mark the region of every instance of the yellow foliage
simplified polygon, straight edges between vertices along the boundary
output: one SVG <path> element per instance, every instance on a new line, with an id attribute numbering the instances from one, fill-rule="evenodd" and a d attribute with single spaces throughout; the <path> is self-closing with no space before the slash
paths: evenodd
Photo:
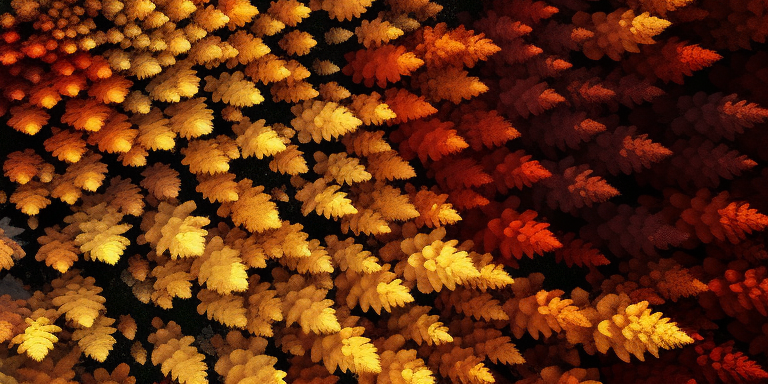
<path id="1" fill-rule="evenodd" d="M 367 20 L 363 20 L 360 25 L 354 30 L 358 38 L 358 42 L 367 48 L 371 47 L 375 47 L 388 42 L 402 36 L 404 32 L 400 29 L 388 22 L 383 20 L 379 17 L 371 21 Z"/>
<path id="2" fill-rule="evenodd" d="M 342 233 L 347 234 L 350 230 L 356 235 L 363 233 L 370 235 L 377 235 L 390 233 L 391 229 L 388 223 L 380 213 L 368 208 L 363 208 L 354 214 L 346 215 L 342 218 L 341 227 Z"/>
<path id="3" fill-rule="evenodd" d="M 484 292 L 489 289 L 500 289 L 514 283 L 513 279 L 504 269 L 503 265 L 491 263 L 494 258 L 492 254 L 488 253 L 482 254 L 475 252 L 469 252 L 475 266 L 480 273 L 480 277 L 468 279 L 466 285 L 474 289 L 478 289 Z"/>
<path id="4" fill-rule="evenodd" d="M 446 203 L 448 196 L 447 194 L 438 194 L 423 187 L 420 191 L 411 194 L 411 199 L 414 205 L 419 212 L 419 217 L 416 218 L 415 222 L 417 226 L 440 227 L 447 225 L 453 224 L 461 220 L 461 216 L 457 212 L 450 203 Z"/>
<path id="5" fill-rule="evenodd" d="M 278 215 L 277 206 L 270 199 L 270 195 L 263 193 L 264 187 L 262 186 L 251 187 L 252 182 L 248 179 L 243 179 L 238 184 L 238 200 L 231 203 L 227 203 L 231 210 L 231 217 L 235 225 L 243 225 L 249 232 L 263 232 L 270 229 L 280 228 L 282 223 Z"/>
<path id="6" fill-rule="evenodd" d="M 385 131 L 379 131 L 360 130 L 346 135 L 342 138 L 342 143 L 346 146 L 347 152 L 351 154 L 353 153 L 360 156 L 369 156 L 370 154 L 391 151 L 392 149 L 387 141 L 383 139 Z"/>
<path id="7" fill-rule="evenodd" d="M 378 263 L 378 259 L 368 251 L 363 249 L 363 245 L 355 243 L 353 238 L 348 238 L 341 242 L 335 235 L 331 235 L 324 238 L 328 246 L 328 250 L 332 255 L 335 262 L 339 267 L 341 271 L 345 271 L 349 270 L 356 273 L 367 274 L 374 273 L 380 271 L 383 267 Z"/>
<path id="8" fill-rule="evenodd" d="M 313 39 L 309 33 L 297 30 L 294 30 L 286 34 L 285 34 L 278 44 L 288 55 L 302 56 L 308 54 L 311 49 L 312 48 L 317 45 L 317 41 Z"/>
<path id="9" fill-rule="evenodd" d="M 280 263 L 299 273 L 320 274 L 331 273 L 334 271 L 330 256 L 323 246 L 321 246 L 319 240 L 314 239 L 308 242 L 308 247 L 311 253 L 306 257 L 294 257 L 288 253 L 280 259 Z"/>
<path id="10" fill-rule="evenodd" d="M 658 348 L 669 349 L 693 343 L 694 340 L 667 318 L 662 318 L 662 313 L 658 312 L 652 314 L 647 301 L 631 304 L 631 300 L 625 293 L 619 295 L 609 294 L 599 300 L 595 306 L 601 319 L 594 332 L 595 345 L 598 351 L 605 353 L 612 347 L 619 358 L 626 362 L 630 362 L 630 353 L 644 362 L 644 352 L 648 352 L 658 358 Z"/>
<path id="11" fill-rule="evenodd" d="M 204 254 L 200 257 L 195 259 L 192 266 L 192 273 L 197 275 L 198 281 L 201 286 L 204 282 L 207 288 L 222 295 L 227 295 L 233 292 L 240 292 L 245 291 L 248 287 L 248 276 L 246 272 L 246 267 L 239 256 L 240 252 L 225 245 L 221 237 L 215 235 L 206 246 Z"/>
<path id="12" fill-rule="evenodd" d="M 302 101 L 316 98 L 320 93 L 314 89 L 314 85 L 303 79 L 305 79 L 311 75 L 308 69 L 300 65 L 297 61 L 292 60 L 285 65 L 291 72 L 290 76 L 276 83 L 269 89 L 274 102 L 285 101 L 294 104 Z"/>
<path id="13" fill-rule="evenodd" d="M 357 117 L 361 119 L 365 125 L 381 125 L 386 121 L 396 118 L 397 116 L 394 111 L 392 111 L 386 103 L 381 102 L 381 95 L 374 91 L 371 95 L 364 95 L 366 94 L 352 96 L 352 103 L 350 107 L 355 113 Z"/>
<path id="14" fill-rule="evenodd" d="M 310 244 L 307 240 L 308 234 L 302 231 L 303 227 L 301 224 L 291 224 L 287 221 L 283 221 L 281 225 L 278 229 L 258 238 L 256 245 L 259 248 L 255 251 L 262 254 L 260 258 L 279 258 L 286 256 L 296 258 L 308 257 L 311 255 Z M 243 248 L 243 254 L 249 253 Z M 245 244 L 247 247 L 248 240 Z M 254 239 L 252 237 L 247 240 Z"/>
<path id="15" fill-rule="evenodd" d="M 397 350 L 385 350 L 380 354 L 382 371 L 379 375 L 367 374 L 360 374 L 358 382 L 362 384 L 435 384 L 435 378 L 432 372 L 425 364 L 423 360 L 417 357 L 417 351 L 413 349 L 401 349 Z"/>
<path id="16" fill-rule="evenodd" d="M 148 113 L 151 109 L 151 100 L 148 95 L 146 95 L 139 90 L 135 90 L 130 93 L 126 98 L 122 104 L 123 108 L 128 111 L 135 113 L 142 113 L 140 114 Z M 124 52 L 118 50 L 115 52 Z"/>
<path id="17" fill-rule="evenodd" d="M 299 150 L 297 145 L 288 145 L 285 150 L 275 154 L 274 159 L 270 162 L 269 166 L 272 171 L 290 175 L 297 175 L 308 172 L 308 167 L 306 161 L 303 157 L 303 152 Z"/>
<path id="18" fill-rule="evenodd" d="M 6 250 L 8 249 L 4 246 L 5 245 L 0 243 L 1 247 L 0 248 L 0 270 L 7 269 L 11 269 L 11 266 L 12 268 L 14 264 L 14 260 L 11 256 L 11 253 Z"/>
<path id="19" fill-rule="evenodd" d="M 355 117 L 353 113 L 345 107 L 341 106 L 334 102 L 312 101 L 307 101 L 302 104 L 291 107 L 291 112 L 297 117 L 290 121 L 292 126 L 298 133 L 298 138 L 301 143 L 307 143 L 311 140 L 319 144 L 322 140 L 330 140 L 356 130 L 363 122 Z"/>
<path id="20" fill-rule="evenodd" d="M 191 43 L 183 29 L 175 29 L 171 31 L 166 31 L 163 35 L 166 46 L 165 52 L 174 56 L 186 53 L 191 49 Z M 194 7 L 194 5 L 188 0 L 173 0 L 176 2 L 188 4 Z M 166 25 L 172 25 L 171 23 Z"/>
<path id="21" fill-rule="evenodd" d="M 197 175 L 198 183 L 195 190 L 202 193 L 203 197 L 212 202 L 231 202 L 236 201 L 239 197 L 237 190 L 237 184 L 234 180 L 235 176 L 233 173 L 218 173 L 220 174 L 209 175 L 201 174 Z"/>
<path id="22" fill-rule="evenodd" d="M 208 92 L 212 92 L 211 101 L 216 102 L 220 101 L 238 107 L 251 106 L 261 103 L 264 99 L 259 91 L 251 81 L 244 80 L 244 72 L 236 71 L 231 74 L 227 72 L 222 73 L 218 79 L 210 75 L 205 78 L 206 84 L 204 90 Z"/>
<path id="23" fill-rule="evenodd" d="M 263 44 L 262 40 L 243 30 L 239 30 L 228 38 L 227 41 L 233 48 L 237 50 L 237 56 L 231 59 L 227 63 L 227 67 L 232 68 L 239 64 L 247 64 L 269 53 L 270 49 L 267 45 Z"/>
<path id="24" fill-rule="evenodd" d="M 194 341 L 194 336 L 186 336 L 179 338 L 172 338 L 162 343 L 155 344 L 155 347 L 151 355 L 152 364 L 161 366 L 161 372 L 165 375 L 170 374 L 173 379 L 178 381 L 183 384 L 207 384 L 207 366 L 204 361 L 205 356 L 197 351 L 195 347 L 190 344 Z"/>
<path id="25" fill-rule="evenodd" d="M 380 180 L 402 180 L 411 178 L 416 176 L 414 168 L 407 163 L 395 150 L 372 153 L 367 156 L 368 160 L 368 164 L 366 170 L 372 174 L 375 179 Z"/>
<path id="26" fill-rule="evenodd" d="M 341 187 L 338 185 L 333 185 L 327 186 L 325 179 L 319 179 L 312 183 L 308 183 L 300 190 L 296 193 L 295 198 L 302 202 L 302 214 L 306 216 L 313 210 L 327 218 L 334 217 L 335 219 L 349 214 L 354 214 L 358 212 L 347 197 L 346 192 L 337 192 Z"/>
<path id="27" fill-rule="evenodd" d="M 632 20 L 630 31 L 635 35 L 635 39 L 638 43 L 647 44 L 656 43 L 651 38 L 663 32 L 666 28 L 672 24 L 672 23 L 664 19 L 651 16 L 646 12 L 639 15 Z"/>
<path id="28" fill-rule="evenodd" d="M 346 184 L 350 185 L 361 182 L 366 181 L 371 179 L 371 174 L 365 171 L 365 167 L 355 157 L 348 157 L 346 153 L 334 153 L 329 156 L 322 152 L 318 151 L 313 156 L 317 164 L 313 168 L 314 172 L 324 177 L 326 181 L 335 181 L 340 184 Z"/>
<path id="29" fill-rule="evenodd" d="M 262 119 L 256 121 L 252 123 L 245 117 L 239 124 L 233 126 L 233 131 L 239 136 L 235 139 L 241 150 L 242 157 L 247 158 L 253 156 L 260 159 L 266 156 L 272 156 L 283 151 L 287 148 L 282 138 L 269 126 L 265 126 L 266 120 Z"/>
<path id="30" fill-rule="evenodd" d="M 191 68 L 194 63 L 190 62 L 175 65 L 173 71 L 164 71 L 152 79 L 146 87 L 146 89 L 149 93 L 149 97 L 157 101 L 170 102 L 179 103 L 182 97 L 191 97 L 198 93 L 200 79 L 197 75 L 197 71 Z"/>
<path id="31" fill-rule="evenodd" d="M 60 120 L 78 130 L 83 130 L 91 132 L 95 132 L 104 127 L 105 122 L 113 110 L 110 108 L 93 100 L 70 99 L 66 105 L 66 110 Z"/>
<path id="32" fill-rule="evenodd" d="M 118 113 L 113 113 L 105 123 L 103 128 L 96 132 L 92 133 L 88 136 L 87 143 L 98 147 L 99 151 L 110 153 L 128 153 L 132 150 L 137 151 L 140 146 L 134 146 L 133 143 L 139 132 L 132 125 L 128 120 L 128 116 Z"/>
<path id="33" fill-rule="evenodd" d="M 349 371 L 356 374 L 371 373 L 379 373 L 382 371 L 380 359 L 377 353 L 377 349 L 374 345 L 370 343 L 370 339 L 361 336 L 364 330 L 363 327 L 346 327 L 331 335 L 315 339 L 311 349 L 311 358 L 313 362 L 318 362 L 322 360 L 329 373 L 333 373 L 337 367 L 345 372 Z"/>
<path id="34" fill-rule="evenodd" d="M 433 308 L 426 306 L 412 306 L 408 311 L 400 314 L 391 316 L 388 323 L 388 328 L 393 331 L 397 331 L 406 338 L 414 341 L 419 345 L 425 343 L 428 345 L 440 345 L 453 342 L 453 338 L 448 332 L 448 328 L 440 321 L 438 315 L 429 315 L 428 312 Z"/>
<path id="35" fill-rule="evenodd" d="M 283 101 L 291 103 L 295 103 L 316 98 L 320 93 L 316 90 L 315 90 L 312 84 L 303 80 L 294 81 L 290 80 L 285 80 L 274 84 L 270 90 L 274 102 L 278 102 Z"/>
<path id="36" fill-rule="evenodd" d="M 212 4 L 205 8 L 200 8 L 194 13 L 193 18 L 195 25 L 208 32 L 214 31 L 223 27 L 229 23 L 230 18 L 220 10 L 215 8 Z"/>
<path id="37" fill-rule="evenodd" d="M 116 320 L 105 316 L 100 316 L 92 327 L 75 330 L 72 334 L 72 339 L 78 341 L 78 344 L 86 356 L 100 362 L 104 362 L 112 349 L 116 341 L 111 335 L 117 330 L 111 326 Z"/>
<path id="38" fill-rule="evenodd" d="M 275 18 L 268 14 L 262 14 L 257 17 L 252 26 L 251 29 L 257 36 L 272 36 L 278 33 L 284 29 L 286 25 L 281 21 Z"/>
<path id="39" fill-rule="evenodd" d="M 246 309 L 244 306 L 244 300 L 242 296 L 227 294 L 223 295 L 207 289 L 203 289 L 198 292 L 197 297 L 201 302 L 197 307 L 198 314 L 207 314 L 208 320 L 214 320 L 228 327 L 239 328 L 245 328 L 248 321 L 246 317 Z"/>
<path id="40" fill-rule="evenodd" d="M 108 170 L 106 164 L 101 162 L 101 155 L 97 154 L 90 154 L 80 159 L 80 161 L 69 165 L 63 177 L 65 179 L 71 179 L 74 186 L 86 191 L 95 192 L 102 184 Z"/>
<path id="41" fill-rule="evenodd" d="M 448 377 L 454 382 L 481 384 L 487 384 L 494 383 L 495 380 L 490 371 L 478 356 L 474 355 L 473 348 L 462 348 L 458 346 L 445 346 L 434 353 L 439 354 L 439 373 L 444 377 Z"/>
<path id="42" fill-rule="evenodd" d="M 130 69 L 127 71 L 138 79 L 144 79 L 155 76 L 163 70 L 156 58 L 147 52 L 135 53 L 130 61 Z M 119 55 L 111 55 L 113 60 L 120 57 Z M 124 70 L 129 68 L 120 68 Z"/>
<path id="43" fill-rule="evenodd" d="M 196 138 L 212 132 L 213 128 L 213 111 L 207 108 L 204 98 L 194 98 L 179 103 L 175 103 L 165 108 L 164 113 L 170 117 L 170 125 L 171 129 L 182 137 L 188 139 Z"/>
<path id="44" fill-rule="evenodd" d="M 450 292 L 446 291 L 440 296 L 445 308 L 451 308 L 458 313 L 460 313 L 467 317 L 471 316 L 478 320 L 484 320 L 487 322 L 498 320 L 509 320 L 508 316 L 503 309 L 500 302 L 487 293 L 482 293 L 472 290 L 460 288 Z"/>
<path id="45" fill-rule="evenodd" d="M 30 150 L 11 154 L 3 165 L 4 174 L 15 186 L 9 201 L 27 215 L 36 215 L 55 198 L 71 205 L 66 228 L 47 223 L 36 259 L 66 274 L 17 304 L 7 296 L 0 297 L 0 341 L 8 341 L 22 356 L 0 352 L 3 383 L 12 373 L 23 384 L 74 384 L 73 357 L 63 358 L 65 347 L 102 363 L 108 358 L 117 328 L 130 341 L 142 333 L 130 315 L 122 315 L 117 326 L 106 314 L 101 288 L 71 269 L 79 255 L 127 268 L 121 277 L 139 301 L 171 310 L 175 299 L 195 299 L 197 313 L 221 324 L 214 337 L 184 335 L 177 324 L 153 320 L 151 361 L 176 383 L 208 384 L 206 360 L 218 358 L 215 381 L 230 384 L 332 384 L 351 377 L 365 384 L 494 383 L 488 364 L 522 364 L 525 360 L 507 335 L 550 338 L 551 349 L 525 351 L 537 371 L 529 383 L 591 383 L 594 371 L 542 367 L 579 360 L 573 345 L 581 343 L 588 354 L 613 348 L 622 361 L 693 342 L 676 324 L 647 308 L 647 302 L 632 304 L 625 296 L 609 295 L 590 305 L 585 291 L 567 298 L 561 290 L 543 290 L 537 277 L 513 279 L 493 255 L 473 252 L 474 244 L 446 238 L 447 230 L 467 238 L 483 224 L 481 211 L 467 211 L 467 228 L 443 229 L 462 218 L 447 199 L 478 202 L 496 191 L 473 178 L 454 190 L 422 189 L 400 181 L 417 176 L 407 147 L 391 126 L 436 112 L 460 126 L 465 115 L 493 107 L 493 96 L 510 84 L 496 84 L 489 99 L 452 107 L 490 89 L 477 76 L 495 76 L 493 68 L 554 79 L 552 73 L 567 66 L 548 54 L 520 63 L 539 49 L 512 35 L 528 35 L 528 24 L 544 28 L 541 36 L 526 39 L 558 52 L 582 47 L 588 58 L 637 50 L 670 24 L 655 16 L 682 6 L 692 0 L 629 0 L 620 12 L 574 16 L 577 29 L 539 21 L 558 9 L 537 3 L 518 17 L 481 20 L 475 26 L 521 55 L 507 55 L 488 68 L 469 73 L 463 68 L 476 60 L 454 53 L 479 50 L 484 58 L 499 49 L 487 39 L 471 47 L 483 34 L 466 37 L 427 27 L 401 42 L 396 41 L 442 8 L 428 0 L 370 0 L 276 0 L 258 3 L 247 0 L 12 0 L 13 12 L 0 17 L 9 50 L 0 55 L 9 75 L 0 114 L 8 113 L 7 125 L 22 133 L 45 135 L 37 144 L 60 163 L 54 167 Z M 391 69 L 415 74 L 384 93 L 341 87 L 340 67 L 345 59 L 358 81 L 384 68 L 374 55 L 396 50 Z M 675 268 L 651 265 L 643 284 L 675 298 L 689 294 L 671 283 L 687 278 Z M 314 54 L 318 29 L 297 27 L 314 10 L 351 29 L 325 28 L 325 43 L 336 46 L 324 57 L 291 57 Z M 77 369 L 77 378 L 85 384 L 109 383 L 134 384 L 125 363 L 113 371 Z M 19 246 L 0 228 L 0 270 L 9 269 L 21 255 Z M 306 227 L 282 220 L 277 205 L 293 218 L 297 200 L 305 217 L 313 212 L 339 223 L 312 217 Z M 217 208 L 218 220 L 195 215 L 194 189 Z M 114 159 L 143 177 L 139 186 L 118 176 L 103 186 L 108 171 L 122 171 Z M 268 342 L 264 337 L 293 358 L 283 364 L 264 354 Z M 120 261 L 132 232 L 140 232 L 134 257 Z M 328 222 L 353 238 L 317 237 Z M 277 104 L 291 106 L 290 124 L 274 121 Z M 131 355 L 142 365 L 148 357 L 141 340 L 131 346 Z M 474 152 L 469 155 L 490 173 L 494 161 Z M 162 162 L 178 157 L 194 177 Z M 420 167 L 441 182 L 440 163 Z M 516 203 L 497 196 L 489 210 Z M 344 57 L 332 57 L 356 44 L 365 48 Z M 289 177 L 270 177 L 258 168 L 268 163 L 271 170 Z M 34 28 L 43 35 L 14 41 Z M 267 88 L 274 103 L 261 107 Z M 418 307 L 415 296 L 435 303 Z M 222 339 L 221 326 L 235 329 Z M 697 8 L 682 19 L 699 17 Z M 242 170 L 260 182 L 243 179 Z M 269 10 L 260 16 L 254 4 Z M 527 376 L 524 367 L 512 375 Z M 424 226 L 437 229 L 418 234 Z"/>
<path id="46" fill-rule="evenodd" d="M 31 358 L 37 361 L 42 361 L 48 353 L 53 347 L 53 343 L 59 340 L 53 333 L 62 331 L 60 327 L 50 324 L 50 320 L 46 317 L 38 317 L 34 319 L 28 317 L 24 320 L 28 325 L 23 334 L 19 334 L 11 340 L 11 344 L 19 344 L 17 351 L 20 354 L 25 353 Z"/>
<path id="47" fill-rule="evenodd" d="M 172 308 L 172 298 L 177 297 L 186 299 L 192 297 L 191 289 L 193 276 L 188 272 L 191 264 L 188 260 L 178 259 L 180 260 L 168 260 L 164 263 L 157 266 L 152 270 L 151 275 L 155 280 L 150 289 L 149 299 L 162 308 L 167 309 Z M 134 293 L 136 293 L 136 286 L 134 286 Z"/>
<path id="48" fill-rule="evenodd" d="M 244 119 L 242 112 L 242 108 L 229 105 L 223 108 L 220 113 L 222 118 L 226 121 L 235 123 L 240 121 Z"/>
<path id="49" fill-rule="evenodd" d="M 223 0 L 218 2 L 218 9 L 229 18 L 227 25 L 229 30 L 233 31 L 239 27 L 243 27 L 247 23 L 251 21 L 259 12 L 257 8 L 251 4 L 250 0 Z"/>
<path id="50" fill-rule="evenodd" d="M 453 290 L 459 285 L 463 284 L 470 279 L 479 277 L 480 273 L 475 267 L 466 251 L 459 251 L 455 247 L 458 243 L 457 239 L 445 242 L 441 240 L 445 235 L 445 228 L 434 229 L 430 234 L 418 234 L 414 237 L 403 240 L 401 244 L 402 251 L 409 256 L 404 271 L 404 278 L 408 281 L 416 281 L 419 291 L 424 293 L 439 292 L 444 287 Z"/>
<path id="51" fill-rule="evenodd" d="M 368 208 L 372 209 L 379 213 L 387 220 L 400 221 L 410 220 L 417 217 L 419 213 L 414 205 L 410 203 L 409 195 L 401 194 L 399 189 L 393 187 L 385 184 L 381 185 L 377 183 L 374 188 L 370 193 L 370 197 L 371 203 Z"/>
<path id="52" fill-rule="evenodd" d="M 563 291 L 559 290 L 548 291 L 539 289 L 544 276 L 540 274 L 533 274 L 526 278 L 516 278 L 512 286 L 515 297 L 506 301 L 503 306 L 510 319 L 510 324 L 513 335 L 518 338 L 523 336 L 527 331 L 534 339 L 538 339 L 540 334 L 547 338 L 551 336 L 553 332 L 558 333 L 565 330 L 567 338 L 577 337 L 590 329 L 594 324 L 590 319 L 588 311 L 582 311 L 574 303 L 572 299 L 562 299 Z"/>
<path id="53" fill-rule="evenodd" d="M 149 260 L 137 254 L 136 254 L 129 258 L 128 262 L 129 264 L 127 270 L 131 275 L 135 279 L 139 281 L 145 281 L 150 272 Z"/>
<path id="54" fill-rule="evenodd" d="M 392 307 L 402 307 L 406 304 L 414 301 L 409 288 L 403 285 L 401 279 L 396 279 L 395 273 L 389 271 L 389 265 L 387 264 L 380 270 L 376 272 L 362 274 L 358 274 L 349 268 L 345 274 L 339 275 L 335 280 L 336 287 L 341 291 L 347 291 L 346 300 L 347 306 L 351 309 L 358 305 L 365 313 L 371 307 L 377 314 L 381 313 L 382 308 L 388 312 L 392 312 Z"/>
<path id="55" fill-rule="evenodd" d="M 274 368 L 274 364 L 277 363 L 277 358 L 270 356 L 261 354 L 257 354 L 249 350 L 239 349 L 235 349 L 227 355 L 221 357 L 214 367 L 217 373 L 224 376 L 224 384 L 246 384 L 250 383 L 273 384 L 285 384 L 284 378 L 288 374 Z"/>
<path id="56" fill-rule="evenodd" d="M 227 172 L 229 169 L 229 160 L 240 158 L 240 153 L 234 140 L 228 137 L 221 135 L 214 139 L 206 140 L 191 140 L 186 147 L 180 151 L 184 156 L 181 163 L 190 167 L 190 172 L 198 174 L 204 173 L 213 174 Z"/>
<path id="57" fill-rule="evenodd" d="M 279 0 L 271 2 L 268 12 L 271 16 L 288 26 L 294 27 L 304 19 L 309 17 L 311 10 L 299 1 L 295 0 Z"/>
<path id="58" fill-rule="evenodd" d="M 170 252 L 172 258 L 198 256 L 203 254 L 205 246 L 205 237 L 208 232 L 201 228 L 211 222 L 208 218 L 199 216 L 189 216 L 196 207 L 195 201 L 189 201 L 177 206 L 162 202 L 158 205 L 158 212 L 153 215 L 145 215 L 141 226 L 146 232 L 142 238 L 154 246 L 158 255 L 163 254 L 166 250 Z"/>
<path id="59" fill-rule="evenodd" d="M 151 109 L 149 113 L 145 114 L 139 114 L 135 115 L 131 118 L 131 122 L 138 127 L 139 133 L 136 138 L 136 142 L 146 149 L 157 150 L 170 150 L 174 148 L 175 144 L 174 140 L 176 133 L 172 130 L 168 119 L 164 117 L 161 111 L 156 107 Z"/>
<path id="60" fill-rule="evenodd" d="M 219 366 L 219 370 L 223 372 L 228 372 L 234 366 L 233 361 L 227 357 L 230 353 L 238 349 L 250 352 L 256 355 L 264 353 L 269 343 L 267 339 L 260 337 L 254 337 L 246 335 L 238 330 L 230 330 L 224 335 L 220 334 L 215 334 L 210 340 L 210 347 L 215 348 L 215 353 L 219 356 L 219 360 L 216 364 Z"/>
<path id="61" fill-rule="evenodd" d="M 269 290 L 271 284 L 265 282 L 258 284 L 258 279 L 252 277 L 248 293 L 248 304 L 246 310 L 246 314 L 248 322 L 246 328 L 252 335 L 271 337 L 274 333 L 272 329 L 272 323 L 283 319 L 282 308 L 282 301 L 275 290 Z"/>
<path id="62" fill-rule="evenodd" d="M 75 237 L 74 243 L 80 246 L 80 251 L 84 253 L 87 258 L 92 258 L 114 266 L 118 262 L 125 249 L 130 243 L 129 239 L 121 235 L 132 227 L 128 224 L 117 224 L 123 219 L 123 214 L 119 213 L 112 207 L 107 207 L 104 202 L 83 212 L 79 212 L 65 218 L 65 222 L 77 227 L 82 232 Z"/>
<path id="63" fill-rule="evenodd" d="M 76 323 L 80 326 L 86 328 L 93 326 L 95 319 L 99 317 L 101 313 L 107 309 L 103 304 L 107 301 L 103 296 L 99 295 L 103 289 L 94 285 L 95 280 L 92 276 L 84 279 L 81 276 L 70 273 L 55 280 L 51 283 L 54 289 L 50 294 L 52 304 L 58 307 L 57 314 L 64 314 L 67 319 Z"/>
<path id="64" fill-rule="evenodd" d="M 509 336 L 503 336 L 500 330 L 489 328 L 478 328 L 475 322 L 465 318 L 462 322 L 462 326 L 466 326 L 472 331 L 462 337 L 462 343 L 468 346 L 472 346 L 476 355 L 485 357 L 495 364 L 524 364 L 525 360 L 512 342 Z"/>
<path id="65" fill-rule="evenodd" d="M 263 84 L 267 84 L 280 81 L 285 79 L 291 75 L 291 71 L 286 67 L 287 62 L 272 54 L 267 54 L 253 61 L 246 66 L 244 73 L 254 81 L 260 82 Z"/>
<path id="66" fill-rule="evenodd" d="M 297 291 L 293 290 L 288 293 L 283 300 L 282 305 L 286 326 L 298 322 L 304 333 L 311 333 L 324 334 L 338 332 L 342 329 L 336 317 L 333 307 L 334 301 L 330 299 L 324 299 L 328 290 L 319 289 L 311 285 Z"/>

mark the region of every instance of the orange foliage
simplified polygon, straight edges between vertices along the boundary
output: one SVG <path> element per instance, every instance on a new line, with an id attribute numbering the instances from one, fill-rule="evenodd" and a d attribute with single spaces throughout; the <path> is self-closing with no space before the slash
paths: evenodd
<path id="1" fill-rule="evenodd" d="M 390 136 L 390 139 L 396 143 L 400 143 L 399 151 L 406 160 L 412 159 L 418 156 L 422 163 L 426 164 L 428 160 L 437 161 L 445 156 L 459 151 L 469 146 L 464 140 L 453 128 L 453 123 L 449 122 L 442 122 L 436 119 L 425 120 L 420 118 L 400 125 L 398 131 Z"/>
<path id="2" fill-rule="evenodd" d="M 512 188 L 523 189 L 523 187 L 530 187 L 540 180 L 545 179 L 551 176 L 551 172 L 546 169 L 537 160 L 531 160 L 532 156 L 526 154 L 522 149 L 512 153 L 506 148 L 500 148 L 482 158 L 484 168 L 491 173 L 494 179 L 496 187 L 500 192 L 505 193 Z"/>
<path id="3" fill-rule="evenodd" d="M 530 210 L 521 213 L 509 208 L 502 212 L 501 217 L 490 220 L 485 230 L 479 234 L 486 253 L 498 248 L 505 259 L 515 258 L 519 260 L 525 255 L 532 259 L 535 253 L 541 255 L 548 252 L 564 247 L 549 229 L 549 223 L 536 222 L 534 219 L 538 216 L 537 212 Z"/>
<path id="4" fill-rule="evenodd" d="M 389 88 L 384 94 L 386 103 L 391 110 L 395 112 L 396 117 L 387 121 L 387 125 L 392 125 L 397 124 L 411 120 L 418 119 L 428 116 L 437 112 L 437 109 L 425 100 L 424 96 L 418 96 L 405 89 L 399 88 Z"/>
<path id="5" fill-rule="evenodd" d="M 610 264 L 610 262 L 598 249 L 594 248 L 590 242 L 586 242 L 581 239 L 576 238 L 576 234 L 568 233 L 562 237 L 563 243 L 563 247 L 555 250 L 555 257 L 558 262 L 564 261 L 570 267 L 573 265 L 592 268 L 597 266 Z"/>
<path id="6" fill-rule="evenodd" d="M 692 76 L 694 72 L 710 66 L 723 57 L 712 50 L 704 49 L 697 45 L 689 45 L 685 42 L 673 37 L 667 40 L 663 45 L 659 43 L 643 47 L 641 55 L 634 56 L 625 62 L 628 71 L 631 71 L 630 67 L 642 75 L 653 80 L 659 79 L 665 82 L 683 83 L 684 76 Z"/>
<path id="7" fill-rule="evenodd" d="M 396 82 L 400 80 L 401 76 L 405 76 L 409 75 L 424 64 L 422 60 L 418 58 L 412 52 L 406 52 L 406 47 L 387 44 L 377 48 L 369 49 L 364 49 L 348 53 L 344 56 L 348 63 L 342 70 L 345 75 L 352 76 L 352 80 L 356 83 L 363 83 L 370 88 L 375 84 L 382 88 L 386 87 L 388 82 Z"/>
<path id="8" fill-rule="evenodd" d="M 768 226 L 768 216 L 760 213 L 755 209 L 750 208 L 748 203 L 742 202 L 729 202 L 729 193 L 724 191 L 713 197 L 708 189 L 700 189 L 692 199 L 681 194 L 675 194 L 670 197 L 671 204 L 682 211 L 676 225 L 681 230 L 696 236 L 701 242 L 708 243 L 716 239 L 720 241 L 728 241 L 735 244 L 746 239 L 747 235 L 755 231 L 761 231 Z"/>
<path id="9" fill-rule="evenodd" d="M 463 25 L 449 31 L 446 23 L 440 23 L 433 27 L 425 27 L 418 30 L 411 38 L 410 44 L 414 47 L 413 51 L 418 57 L 423 59 L 428 67 L 435 67 L 452 66 L 473 68 L 478 61 L 484 61 L 501 49 L 489 39 L 485 38 L 484 34 L 475 35 L 474 31 L 465 29 Z"/>

